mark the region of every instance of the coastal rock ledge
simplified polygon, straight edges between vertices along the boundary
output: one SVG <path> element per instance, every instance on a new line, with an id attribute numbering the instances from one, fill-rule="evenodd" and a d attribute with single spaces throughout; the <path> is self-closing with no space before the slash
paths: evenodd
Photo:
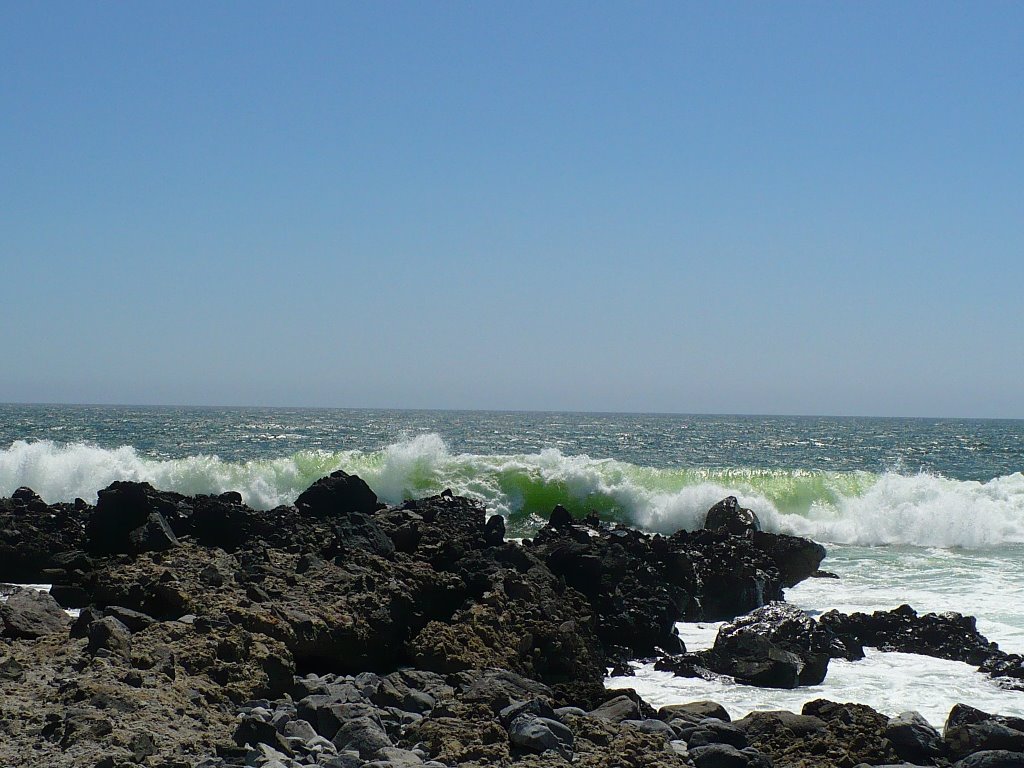
<path id="1" fill-rule="evenodd" d="M 27 488 L 0 502 L 0 581 L 53 584 L 51 594 L 8 588 L 0 612 L 0 765 L 100 768 L 220 768 L 224 766 L 382 768 L 474 766 L 697 767 L 837 766 L 893 764 L 904 758 L 925 765 L 1009 765 L 1024 752 L 1024 722 L 963 707 L 954 710 L 941 737 L 908 713 L 892 719 L 859 705 L 814 701 L 800 713 L 757 713 L 735 723 L 712 701 L 654 709 L 632 691 L 604 689 L 605 670 L 654 655 L 676 658 L 686 653 L 673 625 L 681 619 L 736 619 L 711 664 L 739 678 L 758 663 L 747 651 L 771 645 L 766 654 L 791 661 L 788 674 L 804 685 L 822 675 L 836 635 L 783 603 L 783 589 L 814 573 L 825 554 L 819 544 L 749 528 L 733 533 L 728 525 L 655 537 L 558 508 L 531 540 L 506 541 L 504 521 L 474 501 L 447 493 L 387 507 L 360 478 L 339 471 L 315 484 L 292 504 L 265 511 L 250 509 L 237 493 L 185 496 L 126 481 L 101 490 L 98 503 L 47 504 Z M 61 608 L 81 609 L 73 622 Z"/>

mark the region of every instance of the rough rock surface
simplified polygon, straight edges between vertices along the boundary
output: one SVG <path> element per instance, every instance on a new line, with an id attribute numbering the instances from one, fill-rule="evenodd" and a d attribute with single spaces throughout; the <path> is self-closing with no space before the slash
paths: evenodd
<path id="1" fill-rule="evenodd" d="M 520 545 L 504 539 L 504 521 L 475 502 L 447 492 L 384 509 L 361 479 L 338 473 L 317 483 L 293 504 L 265 511 L 248 508 L 237 493 L 191 496 L 159 491 L 144 483 L 116 483 L 101 493 L 98 504 L 47 505 L 26 488 L 1 501 L 0 569 L 27 581 L 51 581 L 58 602 L 83 609 L 73 623 L 46 594 L 14 590 L 0 612 L 0 765 L 44 765 L 59 768 L 223 768 L 243 765 L 264 768 L 382 768 L 476 766 L 667 768 L 714 766 L 820 765 L 852 768 L 854 761 L 893 762 L 898 737 L 888 718 L 863 707 L 816 702 L 812 712 L 752 716 L 734 724 L 714 701 L 671 706 L 657 712 L 633 692 L 604 690 L 605 668 L 655 650 L 682 650 L 672 625 L 681 618 L 732 618 L 782 596 L 782 585 L 807 572 L 817 555 L 812 542 L 711 530 L 652 536 L 558 510 L 535 538 Z M 993 760 L 1017 746 L 1018 721 L 963 708 L 952 714 L 941 744 L 950 756 Z M 803 653 L 801 675 L 821 652 L 820 628 L 775 605 L 735 626 L 764 625 L 762 635 L 787 653 Z"/>
<path id="2" fill-rule="evenodd" d="M 1003 653 L 995 643 L 989 641 L 977 630 L 975 618 L 954 612 L 918 614 L 910 605 L 902 605 L 890 611 L 877 611 L 871 614 L 855 613 L 848 615 L 833 611 L 823 614 L 818 621 L 834 633 L 833 657 L 863 658 L 863 647 L 873 647 L 885 651 L 901 651 L 968 663 L 996 678 L 1006 687 L 1024 689 L 1024 664 L 1021 655 Z"/>

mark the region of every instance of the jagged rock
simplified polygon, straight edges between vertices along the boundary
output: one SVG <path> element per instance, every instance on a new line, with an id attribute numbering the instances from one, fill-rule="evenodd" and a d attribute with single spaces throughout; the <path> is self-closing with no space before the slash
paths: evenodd
<path id="1" fill-rule="evenodd" d="M 979 665 L 999 649 L 976 630 L 975 618 L 952 612 L 920 615 L 908 604 L 889 611 L 877 611 L 871 614 L 857 613 L 846 615 L 831 610 L 819 617 L 819 623 L 827 627 L 840 639 L 849 644 L 872 647 L 887 651 L 896 651 L 921 654 Z"/>
<path id="2" fill-rule="evenodd" d="M 86 547 L 91 552 L 99 554 L 113 554 L 118 553 L 137 554 L 142 552 L 167 550 L 177 545 L 177 539 L 171 528 L 165 515 L 177 516 L 176 498 L 181 496 L 159 492 L 147 483 L 117 481 L 98 493 L 98 501 L 86 525 Z"/>
<path id="3" fill-rule="evenodd" d="M 20 638 L 33 639 L 56 633 L 65 633 L 71 623 L 71 619 L 50 595 L 45 592 L 24 588 L 15 588 L 5 602 L 0 602 L 0 635 L 10 638 Z"/>
<path id="4" fill-rule="evenodd" d="M 704 528 L 710 530 L 723 530 L 732 535 L 749 537 L 756 531 L 761 531 L 760 521 L 752 510 L 740 507 L 736 496 L 730 496 L 711 507 L 705 517 Z"/>
<path id="5" fill-rule="evenodd" d="M 87 627 L 86 634 L 88 640 L 87 649 L 90 654 L 95 655 L 102 651 L 127 659 L 131 654 L 131 632 L 122 622 L 112 616 L 108 616 L 91 622 Z"/>
<path id="6" fill-rule="evenodd" d="M 44 578 L 44 572 L 54 566 L 53 557 L 63 552 L 82 548 L 87 507 L 70 504 L 47 505 L 32 489 L 20 487 L 7 499 L 0 499 L 0 582 L 23 583 L 37 583 L 50 580 Z"/>
<path id="7" fill-rule="evenodd" d="M 720 674 L 726 674 L 749 684 L 766 687 L 791 688 L 801 685 L 815 685 L 823 681 L 827 672 L 831 634 L 800 610 L 787 604 L 773 603 L 721 627 L 713 647 L 706 655 L 709 668 Z"/>
<path id="8" fill-rule="evenodd" d="M 800 537 L 756 531 L 752 534 L 751 541 L 754 547 L 768 554 L 777 564 L 785 588 L 793 587 L 805 579 L 819 575 L 818 567 L 827 555 L 825 547 L 815 542 Z"/>
<path id="9" fill-rule="evenodd" d="M 1001 750 L 1013 752 L 1024 752 L 1024 719 L 990 714 L 978 709 L 957 703 L 951 710 L 944 727 L 943 741 L 954 758 L 961 758 L 971 753 L 984 751 Z"/>

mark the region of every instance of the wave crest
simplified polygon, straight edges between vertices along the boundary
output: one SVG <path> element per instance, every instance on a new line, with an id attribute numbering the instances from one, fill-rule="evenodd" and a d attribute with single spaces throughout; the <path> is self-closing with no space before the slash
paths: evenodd
<path id="1" fill-rule="evenodd" d="M 227 463 L 215 456 L 199 455 L 176 459 L 145 458 L 130 446 L 107 450 L 90 444 L 16 441 L 0 453 L 0 495 L 8 495 L 23 484 L 33 488 L 48 502 L 71 501 L 77 496 L 95 502 L 96 492 L 115 480 L 147 481 L 159 488 L 190 494 L 238 490 L 248 504 L 261 509 L 289 503 L 315 480 L 339 468 L 361 475 L 383 500 L 392 503 L 449 489 L 477 499 L 509 519 L 513 531 L 527 532 L 536 527 L 558 502 L 578 511 L 594 509 L 604 518 L 619 520 L 660 533 L 701 526 L 706 509 L 726 495 L 735 495 L 758 514 L 767 530 L 807 536 L 824 542 L 978 548 L 1024 542 L 1024 475 L 1017 473 L 982 482 L 952 480 L 937 475 L 735 468 L 654 468 L 546 449 L 532 454 L 503 455 L 453 454 L 437 434 L 425 434 L 393 444 L 380 451 L 301 451 L 288 457 Z"/>

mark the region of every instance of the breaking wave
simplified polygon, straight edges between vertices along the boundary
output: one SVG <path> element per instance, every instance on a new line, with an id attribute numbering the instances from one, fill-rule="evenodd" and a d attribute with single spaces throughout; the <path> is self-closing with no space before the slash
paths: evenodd
<path id="1" fill-rule="evenodd" d="M 174 459 L 148 458 L 129 446 L 111 450 L 84 443 L 61 444 L 49 441 L 16 441 L 0 452 L 0 496 L 7 496 L 19 486 L 30 486 L 47 501 L 96 500 L 96 492 L 115 480 L 147 481 L 158 488 L 190 494 L 238 490 L 253 507 L 266 508 L 289 503 L 315 480 L 339 468 L 362 476 L 385 502 L 394 503 L 448 489 L 483 501 L 491 511 L 506 515 L 514 532 L 528 533 L 541 523 L 558 502 L 579 513 L 594 509 L 604 518 L 623 521 L 651 531 L 667 532 L 701 526 L 706 509 L 726 495 L 735 495 L 758 514 L 767 530 L 811 537 L 819 541 L 867 545 L 882 544 L 977 548 L 1024 542 L 1024 474 L 1014 473 L 983 482 L 954 480 L 940 475 L 742 468 L 654 468 L 546 449 L 532 454 L 491 455 L 451 453 L 437 434 L 427 434 L 393 444 L 380 451 L 302 451 L 280 458 L 230 462 L 206 454 Z"/>

